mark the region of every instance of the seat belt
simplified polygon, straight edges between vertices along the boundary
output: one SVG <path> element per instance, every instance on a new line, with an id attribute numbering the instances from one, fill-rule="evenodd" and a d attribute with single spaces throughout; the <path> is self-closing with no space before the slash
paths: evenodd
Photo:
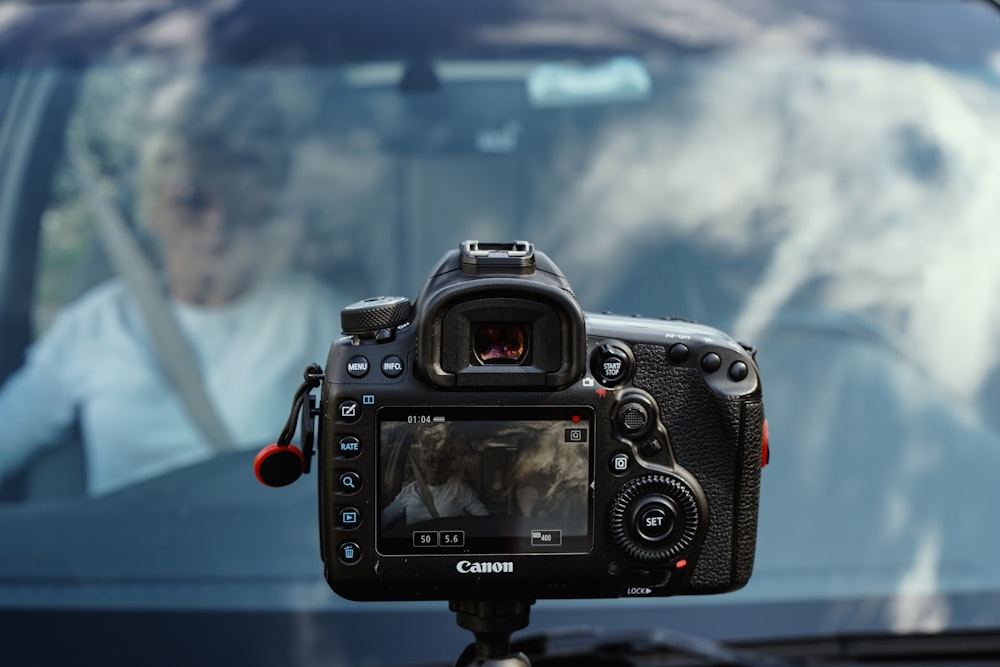
<path id="1" fill-rule="evenodd" d="M 235 444 L 206 390 L 195 354 L 184 334 L 163 292 L 159 276 L 120 214 L 101 190 L 95 169 L 88 157 L 79 150 L 71 147 L 69 151 L 72 164 L 90 206 L 96 218 L 98 231 L 110 261 L 137 305 L 151 335 L 157 358 L 164 374 L 178 395 L 188 415 L 216 451 L 221 452 L 236 451 Z"/>
<path id="2" fill-rule="evenodd" d="M 427 510 L 435 520 L 441 517 L 434 503 L 432 494 L 431 494 L 413 454 L 411 449 L 408 453 L 409 461 L 413 470 L 415 480 L 422 500 Z"/>

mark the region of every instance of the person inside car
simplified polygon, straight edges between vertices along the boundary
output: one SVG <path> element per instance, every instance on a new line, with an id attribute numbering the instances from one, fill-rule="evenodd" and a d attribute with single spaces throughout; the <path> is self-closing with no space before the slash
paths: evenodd
<path id="1" fill-rule="evenodd" d="M 302 273 L 271 267 L 278 262 L 273 233 L 281 189 L 290 175 L 292 156 L 276 142 L 262 141 L 275 126 L 272 119 L 254 123 L 245 100 L 213 97 L 210 85 L 184 95 L 183 112 L 174 109 L 170 122 L 155 122 L 140 151 L 139 214 L 162 254 L 162 287 L 157 294 L 142 294 L 121 275 L 95 286 L 59 314 L 49 329 L 31 346 L 24 364 L 0 389 L 0 421 L 5 427 L 0 443 L 0 477 L 20 469 L 40 451 L 61 441 L 62 435 L 77 423 L 82 435 L 88 494 L 99 495 L 210 458 L 216 451 L 258 447 L 274 438 L 287 414 L 289 402 L 308 362 L 324 361 L 329 343 L 340 330 L 339 308 L 345 302 L 326 285 Z M 201 388 L 195 397 L 185 396 L 175 369 L 186 361 L 197 370 L 185 380 Z M 143 300 L 161 301 L 171 322 L 150 322 Z M 172 347 L 188 347 L 178 359 L 163 342 L 163 328 L 180 331 Z M 210 434 L 191 407 L 213 413 L 218 433 Z M 267 98 L 254 99 L 254 114 Z"/>
<path id="2" fill-rule="evenodd" d="M 472 487 L 463 478 L 474 463 L 480 462 L 470 448 L 441 431 L 428 437 L 417 447 L 416 456 L 410 456 L 414 480 L 404 486 L 395 497 L 381 512 L 382 525 L 387 527 L 401 519 L 408 525 L 439 518 L 465 516 L 487 516 L 489 511 Z"/>

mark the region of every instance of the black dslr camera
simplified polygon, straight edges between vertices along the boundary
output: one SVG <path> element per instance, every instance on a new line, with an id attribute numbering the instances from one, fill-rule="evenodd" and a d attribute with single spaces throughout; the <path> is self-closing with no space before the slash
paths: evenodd
<path id="1" fill-rule="evenodd" d="M 468 241 L 441 259 L 414 304 L 403 298 L 373 298 L 353 304 L 342 312 L 343 336 L 331 345 L 318 409 L 321 543 L 327 581 L 336 593 L 353 600 L 573 598 L 719 593 L 736 589 L 748 582 L 754 558 L 761 467 L 766 457 L 766 432 L 760 382 L 753 352 L 714 328 L 682 321 L 584 314 L 556 264 L 528 243 L 486 244 Z"/>

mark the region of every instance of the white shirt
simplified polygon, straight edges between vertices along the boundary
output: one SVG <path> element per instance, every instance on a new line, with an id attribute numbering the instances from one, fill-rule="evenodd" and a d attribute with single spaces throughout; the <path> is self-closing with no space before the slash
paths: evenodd
<path id="1" fill-rule="evenodd" d="M 427 485 L 427 489 L 439 517 L 448 517 L 468 515 L 485 516 L 488 511 L 471 487 L 463 481 L 454 478 L 450 478 L 441 485 Z M 434 518 L 423 498 L 416 482 L 411 482 L 402 488 L 394 500 L 383 509 L 381 516 L 383 529 L 404 515 L 407 524 L 430 520 Z"/>
<path id="2" fill-rule="evenodd" d="M 31 347 L 25 365 L 7 380 L 0 393 L 0 475 L 5 474 L 47 445 L 58 442 L 58 436 L 79 416 L 85 447 L 89 492 L 97 495 L 213 456 L 213 449 L 194 424 L 161 371 L 157 355 L 140 312 L 120 281 L 115 280 L 99 285 L 63 311 L 46 334 Z M 237 447 L 260 447 L 276 439 L 286 419 L 305 366 L 312 361 L 324 366 L 331 341 L 340 334 L 340 300 L 320 283 L 303 276 L 284 275 L 255 287 L 237 301 L 220 307 L 204 308 L 174 302 L 173 309 L 202 369 L 204 386 Z"/>

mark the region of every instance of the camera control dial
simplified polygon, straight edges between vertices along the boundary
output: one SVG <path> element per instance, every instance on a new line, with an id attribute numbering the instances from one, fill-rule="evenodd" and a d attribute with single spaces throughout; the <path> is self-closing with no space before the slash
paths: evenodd
<path id="1" fill-rule="evenodd" d="M 700 521 L 698 504 L 690 487 L 679 478 L 665 474 L 652 474 L 629 481 L 619 492 L 613 501 L 610 515 L 611 531 L 616 544 L 629 556 L 639 561 L 668 561 L 676 557 L 691 545 L 694 540 Z"/>
<path id="2" fill-rule="evenodd" d="M 391 330 L 410 321 L 413 307 L 411 302 L 405 297 L 387 297 L 383 296 L 365 299 L 344 307 L 341 312 L 341 322 L 342 332 L 346 335 L 357 335 L 363 337 L 376 337 L 381 330 Z"/>

